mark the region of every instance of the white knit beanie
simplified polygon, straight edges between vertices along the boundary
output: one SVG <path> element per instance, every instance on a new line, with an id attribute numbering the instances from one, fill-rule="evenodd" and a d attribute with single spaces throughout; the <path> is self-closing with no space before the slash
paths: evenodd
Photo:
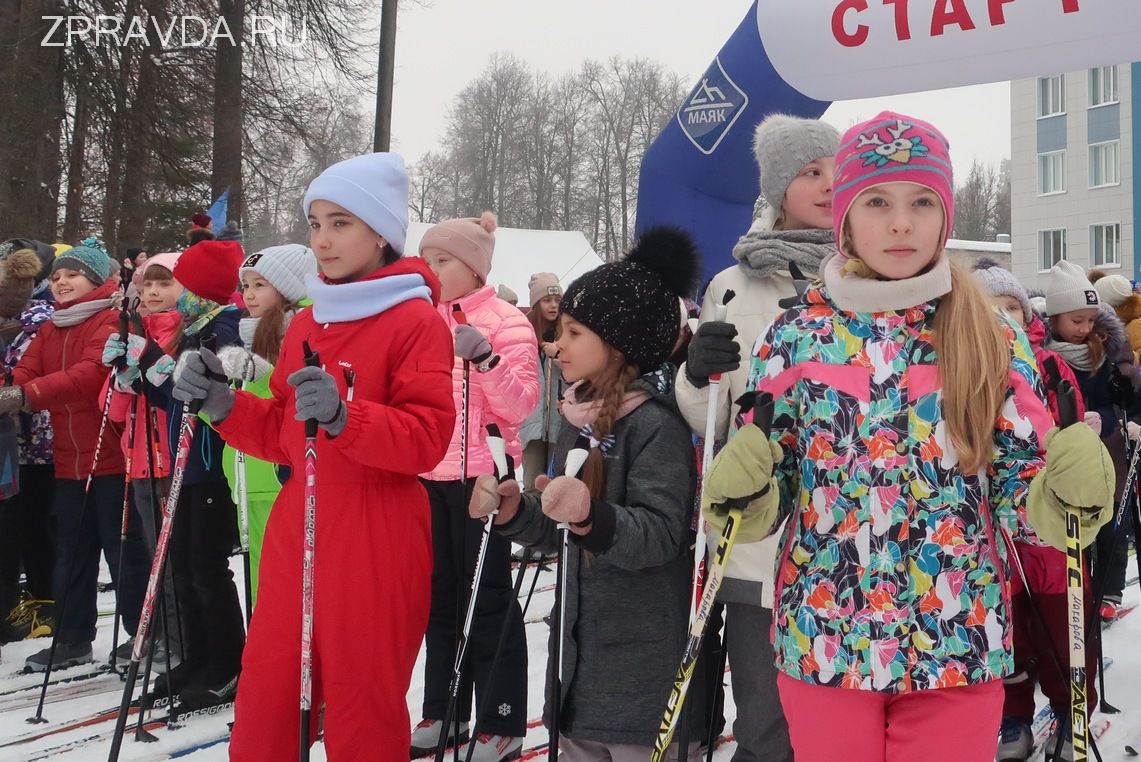
<path id="1" fill-rule="evenodd" d="M 1094 285 L 1102 301 L 1115 308 L 1124 303 L 1133 293 L 1132 285 L 1128 279 L 1119 274 L 1113 274 L 1100 279 Z"/>
<path id="2" fill-rule="evenodd" d="M 310 274 L 316 274 L 318 270 L 316 259 L 311 249 L 298 244 L 286 244 L 266 248 L 252 254 L 243 262 L 239 270 L 239 279 L 247 272 L 254 272 L 261 276 L 280 293 L 287 303 L 296 304 L 306 296 L 305 278 Z"/>
<path id="3" fill-rule="evenodd" d="M 1100 300 L 1098 292 L 1088 279 L 1083 269 L 1074 263 L 1067 261 L 1061 261 L 1050 270 L 1046 292 L 1046 312 L 1049 317 L 1077 310 L 1100 307 Z"/>

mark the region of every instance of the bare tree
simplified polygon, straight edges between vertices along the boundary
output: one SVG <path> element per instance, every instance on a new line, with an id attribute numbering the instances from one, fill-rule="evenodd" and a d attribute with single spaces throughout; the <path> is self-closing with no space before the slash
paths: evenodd
<path id="1" fill-rule="evenodd" d="M 996 206 L 999 195 L 998 175 L 994 167 L 985 165 L 976 159 L 973 163 L 966 179 L 955 191 L 955 219 L 953 233 L 954 237 L 967 240 L 989 241 L 994 239 L 996 224 Z"/>

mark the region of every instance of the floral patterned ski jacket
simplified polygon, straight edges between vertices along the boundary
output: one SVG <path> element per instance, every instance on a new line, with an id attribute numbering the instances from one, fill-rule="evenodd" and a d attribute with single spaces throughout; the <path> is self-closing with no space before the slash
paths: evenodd
<path id="1" fill-rule="evenodd" d="M 1008 324 L 1012 362 L 1006 402 L 994 426 L 994 459 L 984 472 L 964 475 L 957 467 L 958 457 L 947 435 L 932 323 L 938 300 L 900 311 L 856 314 L 838 309 L 820 284 L 808 291 L 802 303 L 776 320 L 755 346 L 751 388 L 772 393 L 776 404 L 772 436 L 785 451 L 776 471 L 782 494 L 782 519 L 795 507 L 784 533 L 777 569 L 773 634 L 777 666 L 793 678 L 820 685 L 894 693 L 975 684 L 1002 678 L 1012 672 L 1012 639 L 1004 544 L 997 536 L 996 520 L 1019 537 L 1029 532 L 1024 509 L 1030 481 L 1044 465 L 1039 435 L 1052 427 L 1033 354 L 1024 334 Z"/>

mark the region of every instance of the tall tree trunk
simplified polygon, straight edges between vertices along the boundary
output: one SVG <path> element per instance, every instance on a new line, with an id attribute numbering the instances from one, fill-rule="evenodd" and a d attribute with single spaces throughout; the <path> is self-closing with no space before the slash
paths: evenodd
<path id="1" fill-rule="evenodd" d="M 121 194 L 122 204 L 116 240 L 125 248 L 143 245 L 150 208 L 147 202 L 146 188 L 148 184 L 151 158 L 150 141 L 145 137 L 155 111 L 151 105 L 158 83 L 157 69 L 154 57 L 161 51 L 158 36 L 148 37 L 148 44 L 139 60 L 138 85 L 128 113 L 127 128 L 131 136 L 126 146 Z"/>
<path id="2" fill-rule="evenodd" d="M 63 48 L 39 44 L 54 22 L 42 18 L 59 12 L 51 0 L 0 0 L 0 10 L 8 13 L 0 27 L 0 41 L 11 37 L 15 52 L 0 59 L 0 92 L 5 94 L 0 119 L 0 225 L 0 239 L 16 235 L 30 236 L 49 241 L 55 239 L 58 216 L 58 196 L 61 169 L 60 132 L 63 115 Z"/>
<path id="3" fill-rule="evenodd" d="M 75 114 L 68 160 L 67 189 L 62 240 L 75 242 L 80 240 L 84 234 L 82 219 L 83 182 L 89 119 L 89 105 L 90 95 L 87 77 L 88 64 L 84 59 L 81 47 L 77 51 L 78 64 L 75 85 Z"/>
<path id="4" fill-rule="evenodd" d="M 130 121 L 127 112 L 133 74 L 135 48 L 132 43 L 120 48 L 119 70 L 114 96 L 114 106 L 109 129 L 109 147 L 106 171 L 102 226 L 103 240 L 108 252 L 113 255 L 118 251 L 117 233 L 122 201 L 123 180 L 122 175 L 123 154 L 127 140 L 127 132 Z M 133 18 L 138 12 L 137 0 L 126 0 L 125 18 Z"/>
<path id="5" fill-rule="evenodd" d="M 228 219 L 241 222 L 243 216 L 242 159 L 243 116 L 242 97 L 242 47 L 245 0 L 219 0 L 219 14 L 227 23 L 235 44 L 220 38 L 216 48 L 213 158 L 211 182 L 213 199 L 229 188 Z"/>

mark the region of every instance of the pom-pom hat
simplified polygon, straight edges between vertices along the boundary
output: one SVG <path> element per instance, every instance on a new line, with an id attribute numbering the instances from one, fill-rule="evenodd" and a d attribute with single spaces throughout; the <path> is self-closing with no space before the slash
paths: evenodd
<path id="1" fill-rule="evenodd" d="M 459 218 L 444 221 L 430 228 L 421 239 L 419 250 L 422 257 L 426 249 L 437 249 L 445 252 L 460 260 L 480 278 L 481 282 L 486 283 L 491 269 L 495 243 L 494 233 L 497 228 L 497 219 L 495 214 L 486 210 L 479 218 Z"/>
<path id="2" fill-rule="evenodd" d="M 689 234 L 680 229 L 662 226 L 645 230 L 624 259 L 602 265 L 576 279 L 564 293 L 559 310 L 587 327 L 624 355 L 626 361 L 638 367 L 642 373 L 654 371 L 667 360 L 678 337 L 678 298 L 692 295 L 700 267 L 700 256 Z"/>

